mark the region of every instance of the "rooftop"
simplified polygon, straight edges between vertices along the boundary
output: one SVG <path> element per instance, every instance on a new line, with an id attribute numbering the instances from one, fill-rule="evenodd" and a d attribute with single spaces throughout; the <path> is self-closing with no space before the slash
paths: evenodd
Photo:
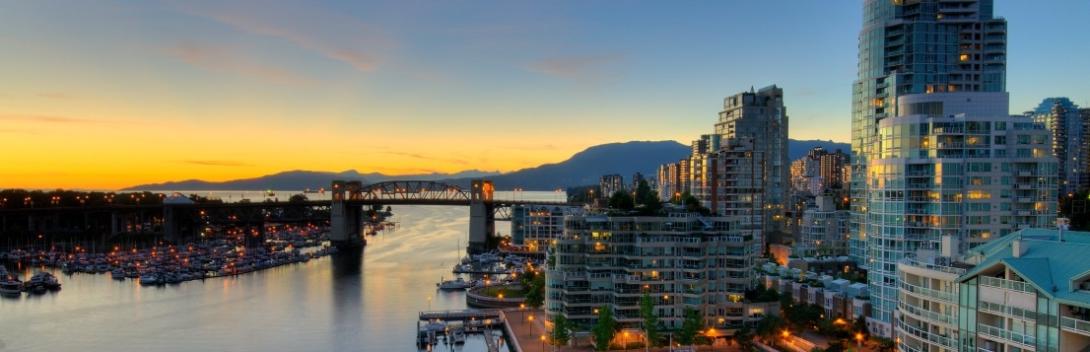
<path id="1" fill-rule="evenodd" d="M 1063 231 L 1062 242 L 1057 229 L 1024 229 L 986 243 L 970 250 L 968 255 L 979 260 L 979 264 L 960 278 L 961 282 L 1001 263 L 1016 273 L 1043 294 L 1064 303 L 1090 306 L 1090 292 L 1078 289 L 1077 282 L 1090 275 L 1090 261 L 1085 257 L 1090 251 L 1090 232 L 1074 231 Z M 1016 257 L 1013 251 L 1015 241 L 1019 241 L 1023 253 Z"/>

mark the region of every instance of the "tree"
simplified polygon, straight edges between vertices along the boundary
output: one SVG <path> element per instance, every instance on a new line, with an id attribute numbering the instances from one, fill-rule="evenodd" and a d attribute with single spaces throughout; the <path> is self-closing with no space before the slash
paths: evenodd
<path id="1" fill-rule="evenodd" d="M 748 352 L 757 350 L 753 340 L 754 338 L 753 332 L 749 325 L 744 324 L 735 334 L 734 337 L 736 341 L 739 345 L 742 351 Z"/>
<path id="2" fill-rule="evenodd" d="M 558 345 L 566 345 L 570 339 L 571 322 L 562 314 L 556 314 L 553 319 L 554 323 L 552 334 L 552 340 Z"/>
<path id="3" fill-rule="evenodd" d="M 690 308 L 686 308 L 683 321 L 682 326 L 678 334 L 678 339 L 681 344 L 691 345 L 695 342 L 695 338 L 703 328 L 703 320 L 700 315 L 699 311 Z"/>
<path id="4" fill-rule="evenodd" d="M 635 206 L 634 201 L 632 197 L 628 192 L 622 191 L 617 191 L 611 196 L 610 196 L 608 204 L 609 208 L 620 210 L 633 210 Z"/>
<path id="5" fill-rule="evenodd" d="M 686 192 L 680 197 L 680 204 L 684 206 L 687 211 L 699 213 L 705 215 L 711 214 L 710 210 L 702 205 L 699 199 Z"/>
<path id="6" fill-rule="evenodd" d="M 653 346 L 657 345 L 659 341 L 658 318 L 654 311 L 654 304 L 652 299 L 646 292 L 641 299 L 640 304 L 640 313 L 643 320 L 644 329 L 648 345 Z"/>
<path id="7" fill-rule="evenodd" d="M 295 194 L 289 197 L 289 203 L 302 203 L 308 201 L 308 197 L 304 194 Z"/>
<path id="8" fill-rule="evenodd" d="M 529 283 L 528 290 L 526 293 L 525 303 L 529 306 L 535 309 L 540 308 L 544 302 L 544 298 L 545 280 L 544 275 L 533 275 Z"/>
<path id="9" fill-rule="evenodd" d="M 857 317 L 853 323 L 853 325 L 855 332 L 863 334 L 863 339 L 868 339 L 870 335 L 869 334 L 869 330 L 867 326 L 865 316 L 861 315 Z"/>
<path id="10" fill-rule="evenodd" d="M 780 317 L 773 315 L 766 316 L 759 321 L 756 328 L 756 334 L 764 340 L 772 342 L 778 332 L 783 329 L 784 322 Z"/>
<path id="11" fill-rule="evenodd" d="M 595 349 L 599 351 L 604 351 L 609 349 L 609 345 L 613 338 L 616 332 L 616 324 L 611 310 L 609 306 L 603 306 L 599 308 L 598 318 L 595 325 L 592 329 L 595 345 Z"/>
<path id="12" fill-rule="evenodd" d="M 819 306 L 811 304 L 795 304 L 784 309 L 785 319 L 789 322 L 796 328 L 800 330 L 815 325 L 822 319 L 823 309 Z"/>
<path id="13" fill-rule="evenodd" d="M 891 352 L 895 351 L 896 345 L 893 340 L 886 338 L 877 338 L 878 344 L 878 352 Z"/>
<path id="14" fill-rule="evenodd" d="M 646 180 L 640 180 L 635 193 L 635 198 L 634 200 L 640 213 L 644 215 L 654 215 L 660 212 L 662 208 L 662 204 L 656 193 L 652 191 Z"/>

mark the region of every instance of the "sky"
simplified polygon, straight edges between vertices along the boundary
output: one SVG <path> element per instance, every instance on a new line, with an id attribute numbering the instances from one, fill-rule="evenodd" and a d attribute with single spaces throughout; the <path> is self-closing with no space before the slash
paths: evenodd
<path id="1" fill-rule="evenodd" d="M 510 171 L 561 160 L 591 145 L 632 140 L 677 140 L 684 143 L 712 130 L 724 96 L 772 84 L 784 88 L 792 139 L 849 140 L 851 84 L 856 75 L 857 35 L 861 22 L 861 0 L 814 1 L 806 0 L 649 2 L 635 1 L 205 1 L 32 1 L 0 0 L 0 188 L 119 188 L 141 183 L 188 179 L 223 180 L 264 175 L 286 170 L 357 171 L 405 174 L 467 170 Z M 1009 20 L 1008 79 L 1012 113 L 1027 110 L 1047 96 L 1068 96 L 1079 105 L 1090 106 L 1090 2 L 1082 0 L 1048 1 L 997 0 L 996 14 Z"/>

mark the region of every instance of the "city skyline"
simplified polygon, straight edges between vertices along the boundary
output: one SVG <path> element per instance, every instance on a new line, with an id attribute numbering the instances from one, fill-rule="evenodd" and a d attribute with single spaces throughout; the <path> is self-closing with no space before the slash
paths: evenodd
<path id="1" fill-rule="evenodd" d="M 697 4 L 682 7 L 653 4 L 503 4 L 503 11 L 477 11 L 494 7 L 483 3 L 453 5 L 324 3 L 319 6 L 171 2 L 75 4 L 38 2 L 0 4 L 0 52 L 8 63 L 0 68 L 0 135 L 8 152 L 0 158 L 0 177 L 8 187 L 116 188 L 135 184 L 191 178 L 223 180 L 297 169 L 332 171 L 351 169 L 399 174 L 477 169 L 508 171 L 560 160 L 591 145 L 632 140 L 687 140 L 714 121 L 723 97 L 741 90 L 773 84 L 781 85 L 793 115 L 791 138 L 848 141 L 852 82 L 861 12 L 858 2 L 819 3 Z M 1087 68 L 1054 63 L 1057 56 L 1085 54 L 1086 26 L 1077 19 L 1090 5 L 1070 0 L 1062 13 L 1029 3 L 999 0 L 995 11 L 1010 22 L 1007 89 L 1011 94 L 1011 114 L 1030 109 L 1047 96 L 1069 96 L 1077 105 L 1088 105 Z M 1071 37 L 1069 47 L 1053 45 L 1056 32 Z M 773 24 L 754 14 L 777 12 Z"/>

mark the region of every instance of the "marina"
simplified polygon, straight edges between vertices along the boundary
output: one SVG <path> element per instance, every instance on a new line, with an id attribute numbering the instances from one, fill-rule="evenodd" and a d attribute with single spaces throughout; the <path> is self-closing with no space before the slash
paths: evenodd
<path id="1" fill-rule="evenodd" d="M 104 350 L 126 352 L 216 350 L 247 351 L 296 350 L 355 350 L 400 351 L 417 350 L 415 325 L 420 311 L 466 309 L 466 292 L 439 290 L 436 284 L 441 278 L 451 279 L 451 265 L 461 262 L 464 251 L 453 251 L 455 244 L 466 244 L 467 208 L 436 206 L 394 206 L 394 218 L 400 226 L 368 238 L 368 243 L 360 253 L 339 252 L 288 265 L 282 265 L 246 273 L 171 284 L 142 286 L 134 278 L 114 279 L 112 271 L 65 275 L 61 266 L 21 266 L 9 261 L 5 269 L 26 280 L 39 270 L 54 274 L 64 286 L 60 292 L 0 298 L 0 330 L 5 331 L 3 342 L 11 351 Z M 461 345 L 451 333 L 451 343 L 432 346 L 432 351 L 487 351 L 489 343 L 469 325 Z M 58 339 L 49 337 L 53 331 L 65 331 L 70 338 Z M 507 351 L 506 345 L 495 344 L 500 351 Z M 492 333 L 499 337 L 501 329 L 493 328 Z"/>

